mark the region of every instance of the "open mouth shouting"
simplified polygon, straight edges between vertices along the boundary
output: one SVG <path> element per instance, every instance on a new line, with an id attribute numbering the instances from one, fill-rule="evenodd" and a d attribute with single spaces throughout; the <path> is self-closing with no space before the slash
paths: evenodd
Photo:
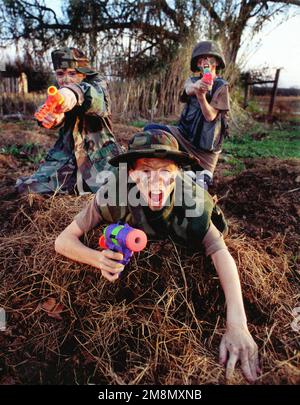
<path id="1" fill-rule="evenodd" d="M 155 191 L 151 191 L 148 193 L 149 201 L 152 206 L 158 207 L 162 206 L 164 199 L 164 194 L 162 190 L 159 190 Z"/>

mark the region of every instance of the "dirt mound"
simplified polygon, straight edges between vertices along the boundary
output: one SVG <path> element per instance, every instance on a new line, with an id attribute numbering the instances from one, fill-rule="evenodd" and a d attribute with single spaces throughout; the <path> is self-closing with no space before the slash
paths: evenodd
<path id="1" fill-rule="evenodd" d="M 216 192 L 220 200 L 220 204 L 224 210 L 227 216 L 234 216 L 239 222 L 240 231 L 244 232 L 247 235 L 259 239 L 263 239 L 271 237 L 279 233 L 285 236 L 285 244 L 295 253 L 299 253 L 300 239 L 300 224 L 299 220 L 300 212 L 300 168 L 299 161 L 294 159 L 282 161 L 275 159 L 245 160 L 246 168 L 241 174 L 234 178 L 226 178 L 222 177 L 222 165 L 218 170 L 213 191 Z"/>
<path id="2" fill-rule="evenodd" d="M 218 348 L 225 324 L 225 306 L 223 293 L 211 263 L 200 254 L 193 254 L 177 246 L 171 241 L 149 243 L 147 249 L 134 257 L 118 282 L 110 285 L 89 267 L 68 260 L 54 252 L 54 239 L 87 202 L 87 197 L 71 197 L 41 198 L 21 201 L 22 210 L 17 211 L 10 229 L 0 241 L 1 306 L 7 311 L 7 330 L 0 335 L 0 367 L 3 371 L 3 378 L 0 382 L 55 384 L 79 383 L 136 384 L 224 384 L 224 370 L 218 363 Z M 263 247 L 256 241 L 233 232 L 228 241 L 229 248 L 236 260 L 240 271 L 250 331 L 255 337 L 261 350 L 263 373 L 258 384 L 299 384 L 299 361 L 296 333 L 290 327 L 297 290 L 284 253 L 284 246 L 281 238 L 265 240 Z M 86 236 L 85 243 L 96 249 L 100 228 Z M 246 382 L 238 370 L 232 382 L 239 384 Z M 272 255 L 265 251 L 272 248 Z"/>
<path id="3" fill-rule="evenodd" d="M 117 139 L 122 145 L 127 146 L 128 142 L 134 134 L 142 130 L 141 128 L 133 127 L 135 126 L 130 126 L 119 123 L 115 123 L 113 126 L 113 131 Z"/>

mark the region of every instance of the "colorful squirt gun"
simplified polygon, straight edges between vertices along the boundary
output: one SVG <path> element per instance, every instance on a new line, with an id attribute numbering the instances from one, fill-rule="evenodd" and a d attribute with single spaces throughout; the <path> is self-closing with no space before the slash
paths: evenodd
<path id="1" fill-rule="evenodd" d="M 203 71 L 202 82 L 203 82 L 211 87 L 209 89 L 210 91 L 212 88 L 213 82 L 213 78 L 212 74 L 208 65 L 206 65 L 205 67 L 204 65 Z"/>
<path id="2" fill-rule="evenodd" d="M 112 224 L 106 227 L 104 231 L 99 240 L 99 247 L 122 253 L 124 257 L 119 263 L 126 265 L 129 261 L 134 252 L 138 252 L 144 249 L 147 243 L 147 237 L 145 233 L 141 230 L 132 227 L 127 224 L 122 224 L 118 223 L 116 224 Z"/>
<path id="3" fill-rule="evenodd" d="M 59 93 L 58 89 L 54 86 L 50 86 L 47 91 L 48 96 L 45 103 L 43 105 L 34 115 L 37 120 L 41 122 L 45 117 L 48 113 L 58 113 L 62 112 L 61 107 L 64 102 L 64 97 Z M 43 123 L 42 125 L 47 128 L 51 128 L 51 124 L 47 124 Z"/>

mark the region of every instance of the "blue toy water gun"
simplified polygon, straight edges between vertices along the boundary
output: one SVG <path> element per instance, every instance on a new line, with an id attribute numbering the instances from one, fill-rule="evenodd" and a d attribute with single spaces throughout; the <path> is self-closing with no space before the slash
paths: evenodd
<path id="1" fill-rule="evenodd" d="M 119 261 L 119 263 L 126 265 L 129 261 L 134 252 L 138 252 L 144 249 L 147 243 L 147 235 L 141 230 L 132 227 L 127 224 L 122 224 L 118 223 L 116 224 L 112 224 L 106 227 L 104 231 L 99 240 L 99 246 L 105 249 L 109 249 L 113 251 L 122 253 L 124 257 L 122 261 Z"/>

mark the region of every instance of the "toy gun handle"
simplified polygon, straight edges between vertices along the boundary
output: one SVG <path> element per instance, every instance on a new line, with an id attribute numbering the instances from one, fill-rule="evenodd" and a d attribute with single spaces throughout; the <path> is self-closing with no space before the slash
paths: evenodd
<path id="1" fill-rule="evenodd" d="M 59 93 L 57 88 L 54 86 L 50 86 L 47 90 L 48 97 L 47 97 L 46 101 L 39 111 L 36 112 L 34 116 L 37 120 L 41 122 L 49 112 L 60 112 L 60 107 L 63 103 L 64 101 L 64 97 Z M 45 124 L 42 125 L 47 128 L 51 128 L 51 125 Z"/>

